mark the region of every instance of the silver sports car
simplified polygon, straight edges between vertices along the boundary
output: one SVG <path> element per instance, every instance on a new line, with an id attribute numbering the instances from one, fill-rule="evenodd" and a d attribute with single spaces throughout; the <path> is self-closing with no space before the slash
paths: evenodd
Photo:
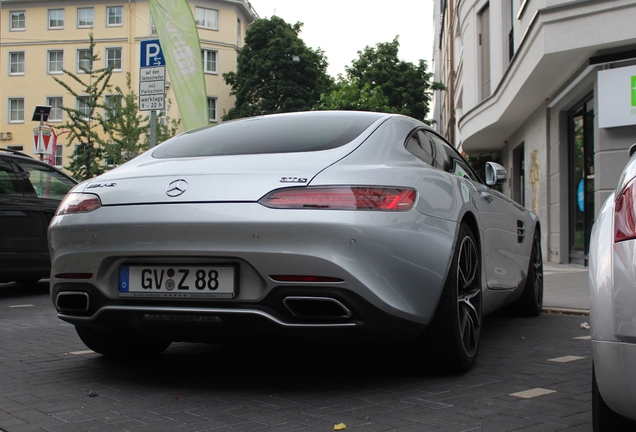
<path id="1" fill-rule="evenodd" d="M 474 364 L 479 346 L 483 315 L 505 306 L 521 315 L 538 315 L 542 308 L 543 280 L 539 218 L 488 186 L 507 180 L 504 168 L 492 162 L 486 164 L 486 185 L 453 147 L 423 123 L 405 116 L 366 112 L 326 112 L 284 114 L 242 119 L 181 134 L 120 167 L 77 186 L 66 196 L 48 230 L 52 261 L 51 296 L 60 318 L 74 324 L 81 339 L 92 350 L 107 355 L 148 355 L 163 352 L 172 341 L 213 342 L 264 339 L 271 334 L 310 337 L 353 337 L 389 341 L 413 341 L 420 356 L 449 371 L 465 371 Z"/>
<path id="2" fill-rule="evenodd" d="M 636 144 L 629 149 L 630 159 L 621 174 L 616 189 L 605 201 L 594 224 L 591 239 L 589 258 L 590 318 L 592 335 L 593 373 L 592 385 L 593 431 L 636 431 L 636 154 Z"/>

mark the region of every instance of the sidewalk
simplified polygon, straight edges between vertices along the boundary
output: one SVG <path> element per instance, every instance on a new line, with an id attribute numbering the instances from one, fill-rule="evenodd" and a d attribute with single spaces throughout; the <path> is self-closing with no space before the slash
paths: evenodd
<path id="1" fill-rule="evenodd" d="M 557 264 L 544 261 L 544 289 L 543 310 L 556 311 L 589 313 L 589 299 L 588 268 L 583 266 L 568 264 Z"/>

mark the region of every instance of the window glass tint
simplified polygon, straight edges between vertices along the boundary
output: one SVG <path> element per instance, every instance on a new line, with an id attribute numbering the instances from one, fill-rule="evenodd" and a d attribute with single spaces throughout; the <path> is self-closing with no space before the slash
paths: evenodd
<path id="1" fill-rule="evenodd" d="M 29 162 L 20 162 L 20 166 L 24 170 L 25 175 L 32 185 L 38 197 L 52 199 L 61 200 L 74 185 L 72 181 L 58 172 L 38 164 Z"/>
<path id="2" fill-rule="evenodd" d="M 333 113 L 317 112 L 311 113 L 278 115 L 250 118 L 234 121 L 203 129 L 198 129 L 171 139 L 152 153 L 155 158 L 162 158 L 277 153 L 320 151 L 339 147 L 353 140 L 384 114 L 376 113 Z"/>
<path id="3" fill-rule="evenodd" d="M 0 160 L 0 197 L 8 195 L 22 195 L 17 179 L 9 163 L 3 160 Z"/>
<path id="4" fill-rule="evenodd" d="M 453 173 L 462 177 L 467 177 L 475 181 L 480 181 L 479 177 L 474 172 L 472 169 L 458 152 L 450 145 L 433 133 L 427 132 L 427 134 L 432 142 L 442 151 L 446 153 L 447 166 L 444 170 Z"/>

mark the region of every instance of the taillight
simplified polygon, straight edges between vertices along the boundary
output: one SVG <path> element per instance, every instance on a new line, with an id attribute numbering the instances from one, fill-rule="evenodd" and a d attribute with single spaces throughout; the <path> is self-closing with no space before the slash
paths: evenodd
<path id="1" fill-rule="evenodd" d="M 614 241 L 617 242 L 636 238 L 636 188 L 635 179 L 632 179 L 620 193 L 615 201 L 614 226 L 614 232 L 615 234 Z"/>
<path id="2" fill-rule="evenodd" d="M 383 187 L 336 186 L 332 187 L 311 187 L 279 189 L 271 192 L 258 201 L 263 205 L 271 208 L 292 209 L 320 209 L 353 210 L 406 211 L 413 207 L 416 197 L 415 190 L 405 188 Z"/>
<path id="3" fill-rule="evenodd" d="M 56 214 L 56 216 L 81 213 L 85 213 L 93 211 L 101 207 L 101 202 L 98 196 L 94 194 L 80 193 L 69 193 L 62 201 L 58 207 Z"/>

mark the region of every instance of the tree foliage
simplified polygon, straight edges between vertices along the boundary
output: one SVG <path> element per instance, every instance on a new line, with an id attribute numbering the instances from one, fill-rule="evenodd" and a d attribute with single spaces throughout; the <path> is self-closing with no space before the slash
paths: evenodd
<path id="1" fill-rule="evenodd" d="M 316 109 L 336 109 L 391 112 L 400 113 L 425 121 L 428 115 L 433 90 L 444 89 L 443 85 L 432 81 L 433 73 L 427 72 L 427 62 L 420 59 L 417 65 L 398 59 L 399 43 L 397 35 L 392 42 L 380 43 L 373 47 L 368 46 L 362 51 L 358 51 L 359 56 L 346 70 L 346 76 L 339 75 L 339 79 L 333 86 L 330 92 L 322 96 Z"/>
<path id="2" fill-rule="evenodd" d="M 107 115 L 104 124 L 104 131 L 108 134 L 110 141 L 104 148 L 104 156 L 109 166 L 118 166 L 132 159 L 150 147 L 141 141 L 142 136 L 147 134 L 149 130 L 148 116 L 140 115 L 138 105 L 138 96 L 132 89 L 130 72 L 126 73 L 126 92 L 122 90 L 120 86 L 115 86 L 115 95 L 111 103 L 106 110 Z"/>
<path id="3" fill-rule="evenodd" d="M 310 110 L 320 100 L 320 95 L 328 89 L 332 80 L 326 72 L 328 63 L 323 51 L 319 49 L 315 50 L 308 48 L 299 36 L 303 23 L 291 25 L 276 15 L 268 19 L 257 19 L 246 32 L 245 43 L 238 57 L 237 71 L 223 74 L 226 83 L 231 86 L 231 95 L 236 96 L 235 105 L 223 116 L 224 120 L 274 113 Z"/>
<path id="4" fill-rule="evenodd" d="M 71 85 L 56 77 L 52 78 L 68 91 L 76 100 L 81 100 L 84 105 L 84 110 L 64 106 L 60 108 L 67 114 L 68 120 L 58 129 L 67 129 L 69 133 L 68 146 L 78 143 L 73 153 L 70 164 L 67 168 L 77 180 L 89 179 L 104 172 L 103 162 L 105 142 L 101 133 L 104 129 L 105 119 L 96 109 L 104 109 L 105 105 L 101 102 L 105 93 L 110 87 L 109 83 L 112 75 L 112 68 L 93 69 L 93 65 L 100 59 L 95 50 L 95 43 L 92 34 L 89 34 L 90 42 L 87 56 L 82 58 L 88 62 L 88 68 L 80 64 L 80 70 L 84 73 L 80 75 L 64 69 L 64 74 L 80 85 L 80 90 L 76 91 Z"/>

